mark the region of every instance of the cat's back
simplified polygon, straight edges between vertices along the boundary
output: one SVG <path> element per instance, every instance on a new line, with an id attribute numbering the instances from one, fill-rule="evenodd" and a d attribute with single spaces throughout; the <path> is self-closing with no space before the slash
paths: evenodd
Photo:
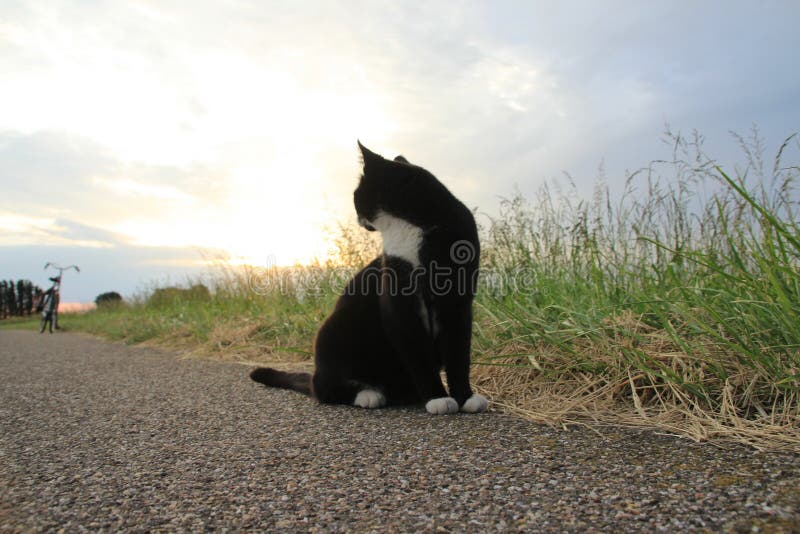
<path id="1" fill-rule="evenodd" d="M 380 256 L 373 260 L 366 266 L 356 273 L 348 282 L 336 305 L 336 309 L 349 305 L 371 306 L 377 297 L 380 285 L 381 268 L 382 264 Z"/>

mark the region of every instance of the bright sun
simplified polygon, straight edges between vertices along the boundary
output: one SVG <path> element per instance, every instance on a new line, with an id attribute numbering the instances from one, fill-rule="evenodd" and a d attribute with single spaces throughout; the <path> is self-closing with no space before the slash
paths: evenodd
<path id="1" fill-rule="evenodd" d="M 227 198 L 214 200 L 212 208 L 202 208 L 203 202 L 190 202 L 154 220 L 129 220 L 115 226 L 139 245 L 191 246 L 226 250 L 232 262 L 259 265 L 304 263 L 326 256 L 326 243 L 322 233 L 325 225 L 352 216 L 351 194 L 357 172 L 356 138 L 367 139 L 374 143 L 385 143 L 394 129 L 379 93 L 365 89 L 349 94 L 338 93 L 314 83 L 312 62 L 304 65 L 305 75 L 293 76 L 284 71 L 271 72 L 242 60 L 230 61 L 220 58 L 210 69 L 207 63 L 197 74 L 201 81 L 198 95 L 204 111 L 201 117 L 195 117 L 188 139 L 181 141 L 182 153 L 191 145 L 212 164 L 225 169 Z"/>
<path id="2" fill-rule="evenodd" d="M 322 182 L 322 172 L 310 162 L 296 161 L 290 154 L 283 158 L 276 159 L 264 166 L 237 169 L 232 178 L 233 194 L 230 200 L 231 218 L 228 225 L 219 231 L 230 234 L 218 236 L 219 246 L 229 251 L 236 260 L 258 265 L 273 262 L 280 264 L 305 263 L 323 252 L 318 248 L 321 243 L 319 221 L 311 214 L 320 214 L 324 210 L 323 199 L 315 194 L 314 187 Z"/>
<path id="3" fill-rule="evenodd" d="M 326 209 L 324 197 L 318 194 L 323 172 L 312 162 L 299 163 L 289 154 L 284 158 L 276 158 L 264 164 L 236 168 L 230 173 L 228 187 L 229 195 L 214 209 L 203 213 L 196 202 L 178 205 L 177 209 L 157 220 L 128 220 L 117 226 L 117 231 L 130 237 L 135 244 L 147 246 L 185 246 L 228 251 L 230 263 L 258 265 L 306 263 L 325 256 L 325 242 L 322 230 Z"/>
<path id="4" fill-rule="evenodd" d="M 191 247 L 226 250 L 234 262 L 291 264 L 325 256 L 324 226 L 352 216 L 351 194 L 357 169 L 356 139 L 384 148 L 402 123 L 386 111 L 398 108 L 391 98 L 391 88 L 384 88 L 361 64 L 359 50 L 347 40 L 338 44 L 336 55 L 305 53 L 301 49 L 276 47 L 266 56 L 261 49 L 212 48 L 199 53 L 177 47 L 159 63 L 125 49 L 96 46 L 92 40 L 80 41 L 54 27 L 14 33 L 15 39 L 44 53 L 49 68 L 30 68 L 3 87 L 10 101 L 22 103 L 8 108 L 10 123 L 25 125 L 29 131 L 60 130 L 97 144 L 114 164 L 113 169 L 90 179 L 90 186 L 125 203 L 126 209 L 90 223 L 118 233 L 133 245 L 168 247 Z M 171 173 L 180 178 L 197 168 L 213 170 L 214 178 L 224 182 L 212 198 L 170 180 Z M 65 57 L 63 42 L 70 43 Z"/>

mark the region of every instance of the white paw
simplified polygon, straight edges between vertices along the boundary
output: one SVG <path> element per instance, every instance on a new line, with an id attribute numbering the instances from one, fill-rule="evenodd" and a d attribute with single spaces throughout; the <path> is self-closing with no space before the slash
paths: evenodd
<path id="1" fill-rule="evenodd" d="M 488 406 L 488 400 L 483 396 L 479 394 L 473 394 L 463 405 L 461 408 L 461 411 L 469 413 L 476 413 L 481 412 L 486 410 Z"/>
<path id="2" fill-rule="evenodd" d="M 452 397 L 445 397 L 441 398 L 430 399 L 426 404 L 426 409 L 429 413 L 439 415 L 454 413 L 458 412 L 459 408 L 457 402 Z"/>
<path id="3" fill-rule="evenodd" d="M 354 406 L 365 408 L 379 408 L 386 405 L 386 398 L 382 392 L 374 390 L 366 389 L 358 392 L 358 393 L 353 403 Z"/>

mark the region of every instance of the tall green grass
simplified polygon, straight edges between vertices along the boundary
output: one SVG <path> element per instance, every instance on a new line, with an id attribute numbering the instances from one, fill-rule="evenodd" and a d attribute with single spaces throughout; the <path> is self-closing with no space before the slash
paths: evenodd
<path id="1" fill-rule="evenodd" d="M 673 157 L 631 174 L 616 201 L 606 185 L 599 184 L 591 201 L 574 201 L 576 190 L 555 194 L 545 186 L 532 202 L 517 195 L 503 203 L 503 212 L 487 226 L 485 268 L 492 273 L 519 273 L 516 291 L 483 291 L 478 301 L 484 320 L 476 338 L 477 361 L 527 367 L 556 380 L 592 376 L 596 389 L 614 385 L 619 397 L 639 404 L 644 396 L 653 399 L 659 409 L 679 406 L 687 413 L 711 414 L 722 426 L 741 428 L 753 421 L 784 425 L 796 433 L 800 379 L 800 228 L 797 215 L 797 166 L 784 164 L 787 150 L 797 147 L 796 137 L 789 138 L 778 150 L 771 169 L 764 164 L 763 148 L 757 134 L 749 139 L 739 138 L 748 165 L 729 172 L 703 154 L 699 137 L 688 139 L 672 134 Z"/>
<path id="2" fill-rule="evenodd" d="M 800 380 L 800 221 L 798 217 L 797 164 L 785 161 L 798 155 L 797 137 L 788 138 L 770 159 L 757 134 L 738 139 L 746 162 L 741 168 L 726 168 L 704 155 L 701 137 L 666 133 L 673 156 L 631 173 L 619 192 L 600 179 L 591 198 L 584 198 L 570 180 L 547 184 L 530 199 L 518 194 L 502 202 L 497 217 L 477 215 L 482 224 L 482 276 L 476 307 L 473 345 L 476 381 L 504 404 L 542 416 L 551 397 L 555 419 L 571 420 L 594 409 L 618 413 L 628 409 L 644 420 L 699 437 L 728 434 L 752 443 L 797 447 Z M 145 296 L 127 306 L 90 313 L 71 321 L 71 326 L 132 341 L 153 339 L 201 348 L 219 355 L 253 359 L 291 355 L 300 359 L 310 357 L 314 333 L 331 308 L 350 271 L 359 268 L 377 254 L 377 243 L 365 231 L 340 225 L 330 230 L 334 261 L 288 269 L 217 266 L 206 281 L 213 289 L 210 299 L 155 302 Z"/>
<path id="3" fill-rule="evenodd" d="M 214 290 L 208 298 L 189 291 L 176 294 L 171 299 L 152 298 L 152 294 L 142 294 L 123 304 L 103 307 L 87 313 L 71 314 L 61 321 L 65 330 L 80 330 L 131 343 L 150 341 L 191 349 L 201 349 L 219 356 L 227 354 L 234 358 L 246 355 L 256 357 L 263 354 L 279 352 L 311 356 L 310 341 L 335 299 L 333 292 L 298 299 L 298 292 L 303 288 L 291 288 L 286 292 L 261 292 L 257 287 L 265 275 L 249 267 L 237 268 L 219 265 L 206 277 L 187 280 L 186 287 L 202 283 L 208 285 Z"/>

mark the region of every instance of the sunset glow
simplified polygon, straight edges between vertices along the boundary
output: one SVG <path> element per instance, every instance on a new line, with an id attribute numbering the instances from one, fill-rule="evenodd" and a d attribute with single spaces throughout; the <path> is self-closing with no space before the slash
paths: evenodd
<path id="1" fill-rule="evenodd" d="M 714 145 L 708 149 L 722 159 L 738 152 L 728 133 L 758 125 L 770 142 L 778 142 L 796 130 L 800 117 L 792 96 L 800 91 L 794 63 L 796 8 L 718 4 L 695 6 L 687 19 L 687 5 L 618 5 L 616 11 L 587 2 L 578 7 L 556 7 L 544 2 L 373 2 L 251 3 L 118 1 L 108 4 L 58 1 L 5 3 L 0 8 L 0 254 L 5 277 L 32 278 L 46 261 L 78 263 L 90 274 L 65 285 L 66 299 L 89 300 L 102 289 L 130 292 L 153 277 L 178 277 L 199 272 L 209 256 L 235 264 L 291 264 L 325 258 L 329 248 L 325 229 L 353 219 L 352 195 L 360 170 L 356 140 L 389 158 L 401 154 L 431 170 L 468 205 L 487 215 L 497 212 L 500 199 L 519 191 L 532 198 L 543 184 L 568 172 L 581 193 L 590 198 L 599 168 L 610 183 L 624 183 L 625 171 L 671 155 L 659 139 L 667 122 L 680 131 L 699 130 Z M 737 28 L 734 42 L 698 21 L 718 20 L 718 28 Z"/>
<path id="2" fill-rule="evenodd" d="M 355 141 L 360 136 L 382 144 L 396 127 L 386 111 L 388 98 L 355 60 L 356 50 L 342 49 L 333 64 L 328 56 L 306 54 L 301 48 L 272 50 L 268 57 L 258 50 L 195 47 L 171 49 L 166 58 L 155 59 L 146 51 L 117 42 L 109 46 L 98 46 L 97 36 L 81 36 L 52 22 L 61 13 L 42 10 L 36 18 L 39 24 L 28 28 L 11 26 L 6 38 L 42 56 L 44 67 L 20 72 L 3 87 L 4 96 L 19 103 L 3 115 L 7 124 L 25 125 L 24 131 L 67 131 L 76 144 L 91 142 L 124 169 L 114 168 L 112 175 L 89 172 L 90 185 L 125 203 L 146 207 L 142 212 L 115 213 L 103 218 L 102 225 L 126 242 L 136 246 L 209 248 L 227 251 L 232 262 L 264 263 L 269 257 L 281 263 L 308 262 L 326 251 L 320 235 L 326 217 L 344 217 L 352 183 L 343 189 L 339 186 L 358 174 Z M 206 195 L 206 183 L 198 190 L 138 175 L 136 169 L 144 166 L 147 175 L 161 167 L 212 169 L 215 195 Z M 181 23 L 167 12 L 128 6 L 138 17 L 170 26 Z M 20 234 L 20 221 L 0 218 L 2 228 Z M 43 225 L 42 221 L 25 223 L 27 229 Z M 151 202 L 169 209 L 146 209 Z M 330 165 L 332 151 L 341 165 Z M 58 91 L 43 93 L 45 87 L 58 87 Z"/>

